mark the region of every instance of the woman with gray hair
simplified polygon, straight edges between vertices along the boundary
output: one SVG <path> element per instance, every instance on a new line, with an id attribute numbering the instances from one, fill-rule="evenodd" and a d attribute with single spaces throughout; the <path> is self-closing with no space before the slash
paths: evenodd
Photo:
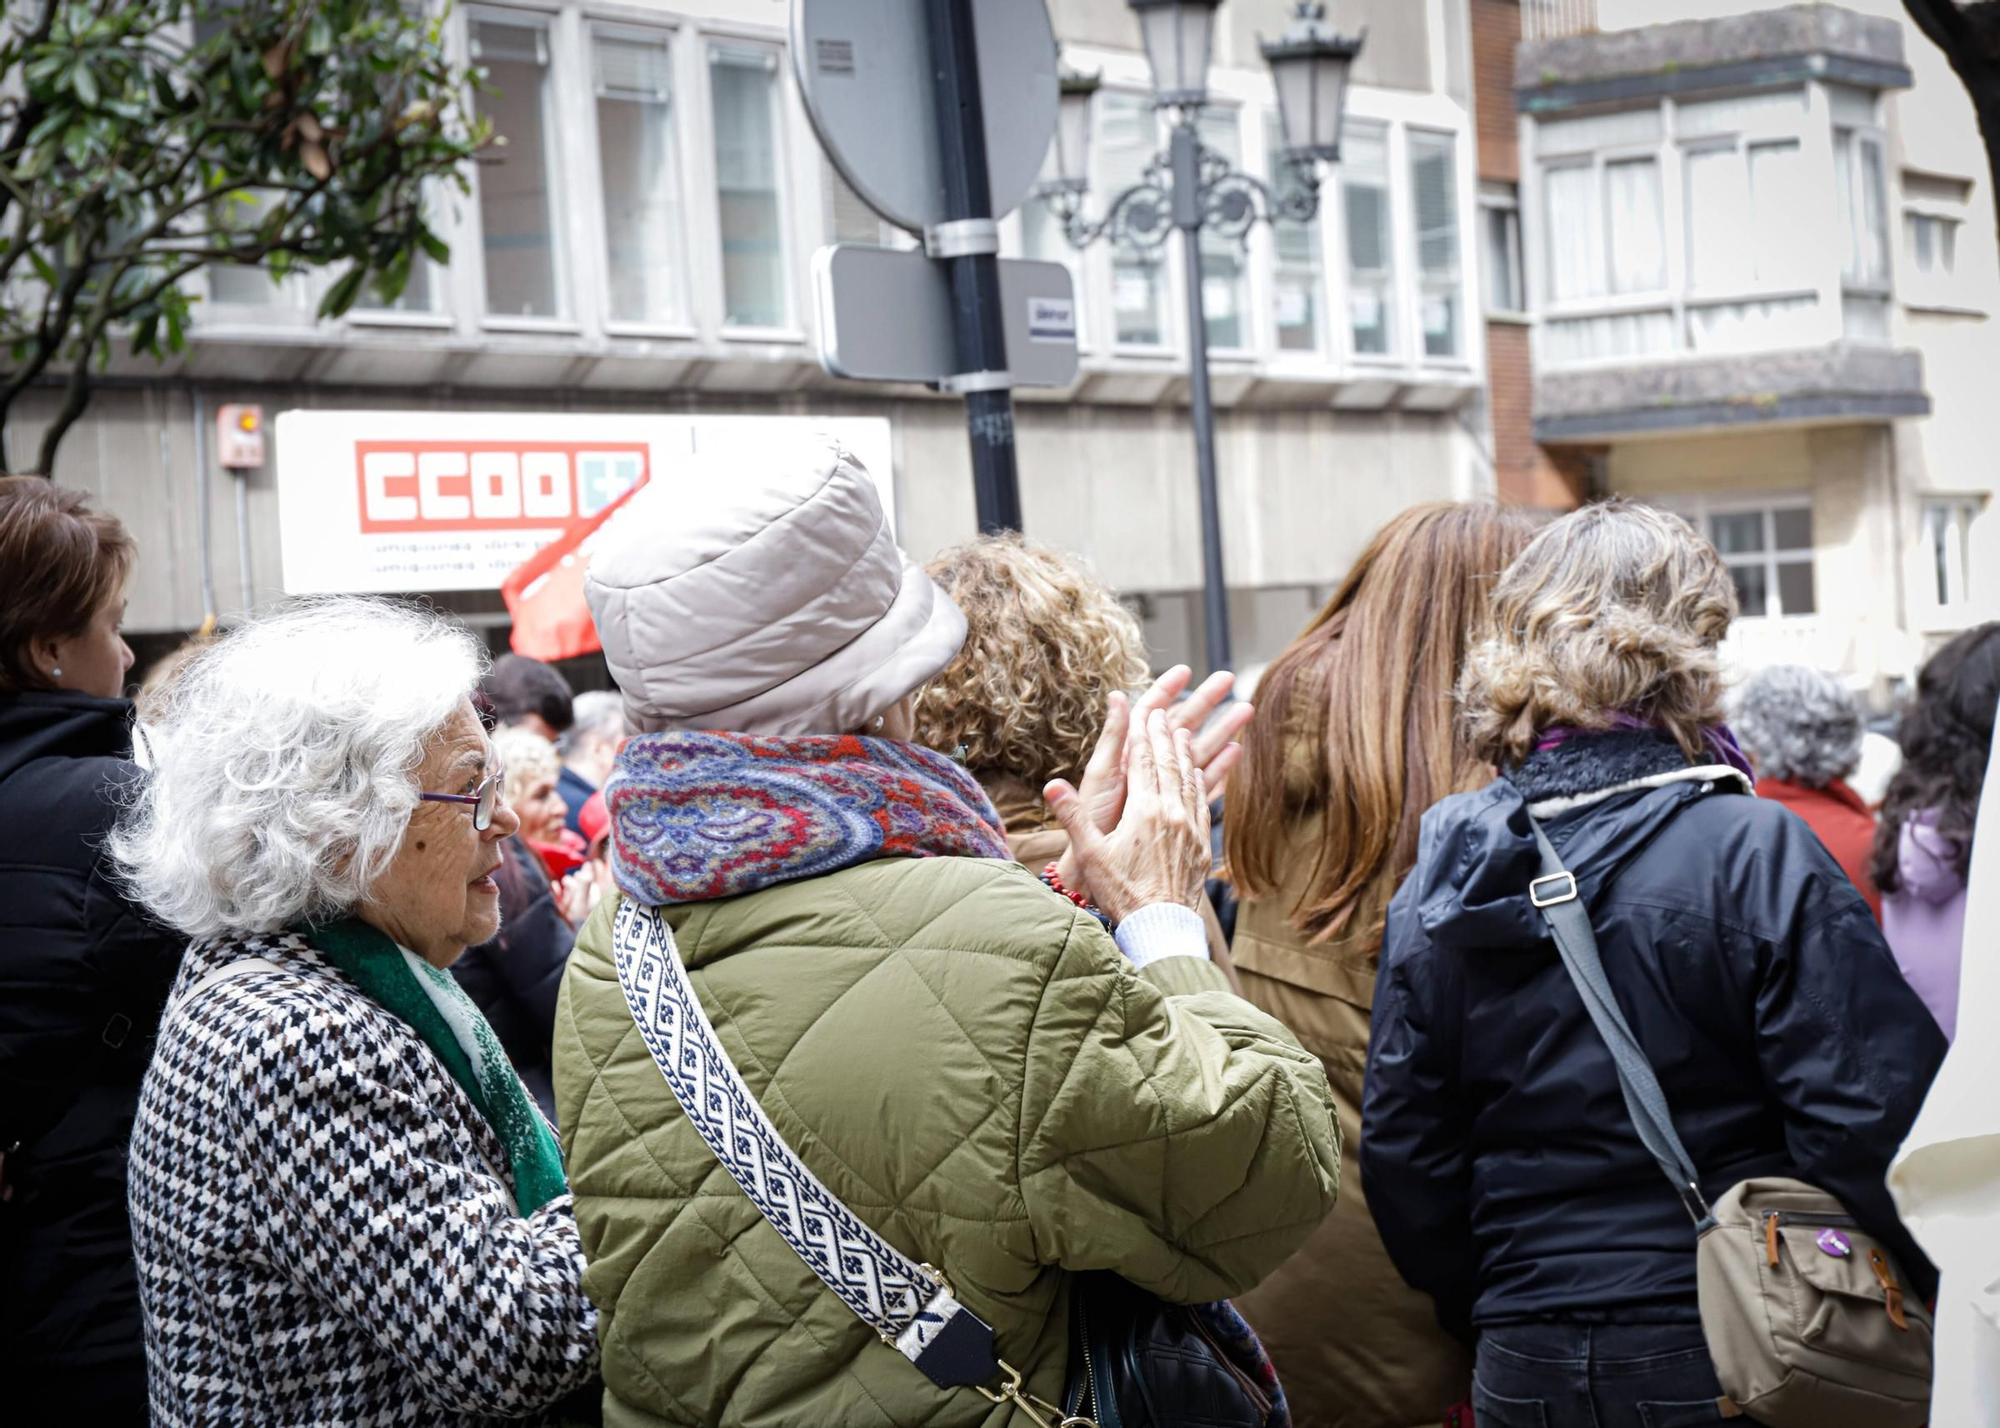
<path id="1" fill-rule="evenodd" d="M 1859 765 L 1864 727 L 1859 708 L 1846 687 L 1834 675 L 1801 666 L 1773 666 L 1754 673 L 1736 693 L 1733 726 L 1756 770 L 1756 795 L 1780 803 L 1806 822 L 1863 896 L 1879 924 L 1882 903 L 1869 871 L 1876 821 L 1865 801 L 1844 782 Z"/>
<path id="2" fill-rule="evenodd" d="M 444 969 L 497 927 L 499 845 L 519 824 L 498 791 L 503 778 L 469 698 L 484 661 L 466 632 L 426 614 L 365 600 L 306 603 L 240 628 L 198 656 L 166 692 L 151 727 L 157 765 L 109 846 L 134 897 L 192 940 L 145 1080 L 131 1150 L 130 1195 L 156 1425 L 269 1422 L 465 1425 L 540 1416 L 592 1377 L 595 1317 L 581 1290 L 582 1248 L 556 1144 L 486 1022 Z"/>

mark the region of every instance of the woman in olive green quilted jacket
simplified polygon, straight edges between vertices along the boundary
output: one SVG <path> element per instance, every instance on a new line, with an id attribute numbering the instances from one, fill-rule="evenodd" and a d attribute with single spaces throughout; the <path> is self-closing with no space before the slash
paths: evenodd
<path id="1" fill-rule="evenodd" d="M 1037 1397 L 1059 1400 L 1068 1361 L 1068 1292 L 1075 1272 L 1107 1268 L 1171 1300 L 1193 1303 L 1247 1290 L 1282 1261 L 1331 1208 L 1338 1178 L 1338 1135 L 1322 1066 L 1281 1025 L 1228 992 L 1192 909 L 1207 862 L 1200 772 L 1157 717 L 1133 739 L 1131 797 L 1107 834 L 1079 810 L 1099 804 L 1057 787 L 1077 880 L 1119 922 L 1116 941 L 1095 918 L 1008 858 L 990 805 L 963 769 L 908 741 L 910 691 L 952 657 L 964 621 L 888 538 L 872 482 L 840 452 L 781 471 L 638 497 L 594 551 L 587 588 L 608 658 L 637 728 L 608 787 L 618 891 L 581 933 L 561 996 L 555 1046 L 557 1098 L 602 1343 L 606 1424 L 1025 1424 L 1024 1414 L 967 1388 L 942 1390 L 861 1322 L 771 1228 L 690 1126 L 636 1031 L 612 961 L 612 924 L 626 899 L 660 909 L 722 1046 L 783 1138 L 845 1204 L 899 1250 L 942 1271 Z"/>

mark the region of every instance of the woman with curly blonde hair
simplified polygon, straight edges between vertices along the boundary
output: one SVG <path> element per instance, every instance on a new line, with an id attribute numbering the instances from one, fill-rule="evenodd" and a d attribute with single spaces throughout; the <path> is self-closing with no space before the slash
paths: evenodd
<path id="1" fill-rule="evenodd" d="M 965 612 L 967 636 L 957 658 L 916 694 L 917 741 L 957 759 L 980 783 L 999 812 L 1015 859 L 1039 871 L 1052 868 L 1057 886 L 1088 895 L 1067 856 L 1070 843 L 1043 798 L 1043 789 L 1057 779 L 1092 790 L 1092 813 L 1100 829 L 1115 827 L 1123 803 L 1122 736 L 1127 729 L 1143 729 L 1150 709 L 1171 705 L 1170 726 L 1195 731 L 1194 757 L 1205 773 L 1210 798 L 1218 797 L 1241 750 L 1234 741 L 1253 716 L 1252 706 L 1237 701 L 1224 708 L 1234 675 L 1217 672 L 1183 699 L 1191 674 L 1186 666 L 1171 667 L 1144 695 L 1131 699 L 1148 674 L 1144 639 L 1136 618 L 1080 559 L 1009 533 L 978 538 L 943 552 L 928 565 L 928 574 Z M 1205 906 L 1212 954 L 1233 978 L 1221 929 Z"/>
<path id="2" fill-rule="evenodd" d="M 1936 1275 L 1898 1220 L 1883 1178 L 1943 1055 L 1943 1038 L 1903 981 L 1862 897 L 1803 821 L 1753 793 L 1749 767 L 1720 718 L 1723 688 L 1716 649 L 1737 610 L 1731 580 L 1713 548 L 1682 520 L 1640 505 L 1610 501 L 1551 523 L 1510 565 L 1494 587 L 1491 634 L 1469 655 L 1459 694 L 1468 745 L 1503 771 L 1488 788 L 1446 798 L 1424 816 L 1416 867 L 1391 902 L 1377 991 L 1362 1116 L 1362 1180 L 1385 1244 L 1405 1279 L 1434 1298 L 1441 1322 L 1475 1344 L 1474 1406 L 1478 1422 L 1619 1425 L 1710 1422 L 1725 1416 L 1698 1313 L 1694 1224 L 1632 1125 L 1611 1053 L 1589 1016 L 1530 890 L 1543 870 L 1534 824 L 1544 827 L 1587 912 L 1611 991 L 1657 1076 L 1709 1203 L 1743 1179 L 1781 1175 L 1831 1192 L 1894 1254 L 1913 1304 L 1934 1294 Z"/>

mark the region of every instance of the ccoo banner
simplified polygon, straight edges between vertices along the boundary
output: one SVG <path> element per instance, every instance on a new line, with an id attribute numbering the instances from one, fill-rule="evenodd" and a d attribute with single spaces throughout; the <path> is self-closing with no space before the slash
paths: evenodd
<path id="1" fill-rule="evenodd" d="M 875 478 L 886 511 L 894 512 L 889 422 L 882 418 L 291 410 L 276 418 L 275 439 L 284 588 L 290 594 L 490 590 L 578 519 L 589 518 L 638 484 L 752 480 L 762 464 L 786 460 L 806 438 L 831 437 L 852 452 Z"/>

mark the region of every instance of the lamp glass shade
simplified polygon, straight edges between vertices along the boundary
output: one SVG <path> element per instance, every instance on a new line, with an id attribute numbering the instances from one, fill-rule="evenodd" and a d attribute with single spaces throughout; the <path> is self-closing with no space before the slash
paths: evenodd
<path id="1" fill-rule="evenodd" d="M 1203 103 L 1211 52 L 1213 17 L 1221 0 L 1129 0 L 1139 19 L 1142 39 L 1151 66 L 1156 103 L 1193 106 Z"/>
<path id="2" fill-rule="evenodd" d="M 1362 36 L 1344 37 L 1325 27 L 1323 6 L 1304 0 L 1293 28 L 1279 40 L 1260 46 L 1273 78 L 1287 153 L 1296 159 L 1337 160 L 1352 66 L 1365 41 Z"/>
<path id="3" fill-rule="evenodd" d="M 1049 177 L 1062 186 L 1080 191 L 1088 186 L 1092 108 L 1096 86 L 1065 83 L 1060 94 L 1058 119 L 1048 171 Z"/>

